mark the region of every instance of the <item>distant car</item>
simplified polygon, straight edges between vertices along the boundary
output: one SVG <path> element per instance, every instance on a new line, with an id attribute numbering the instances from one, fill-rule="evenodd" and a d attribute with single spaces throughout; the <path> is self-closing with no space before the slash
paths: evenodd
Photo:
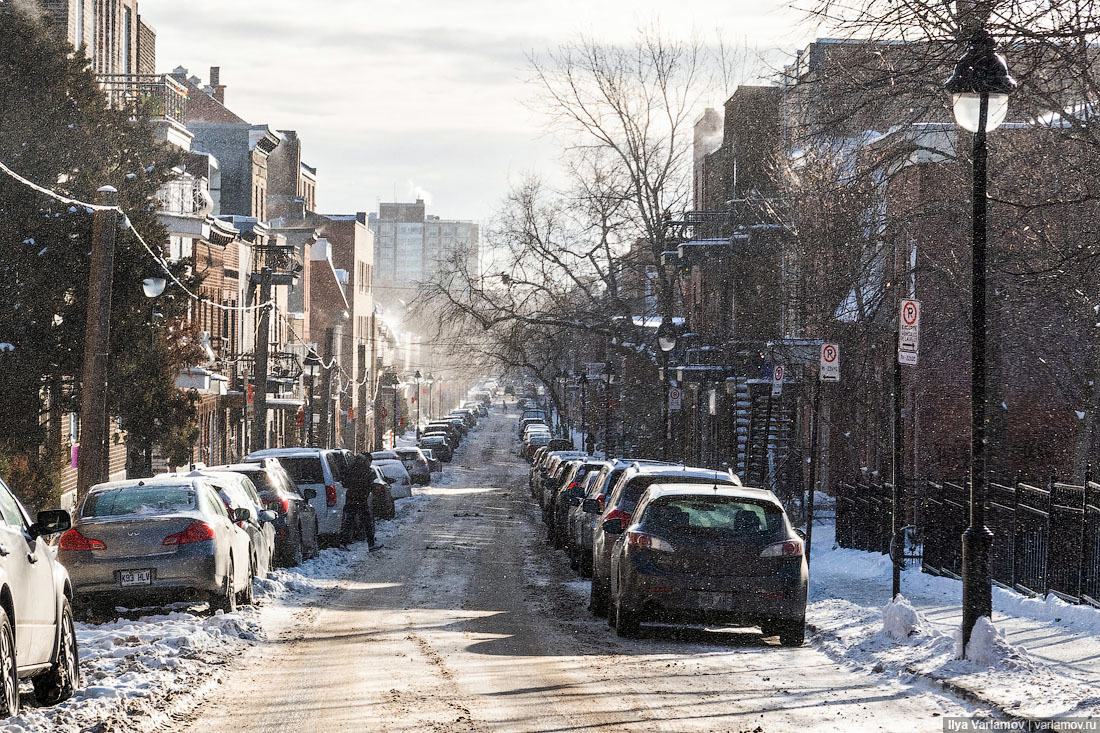
<path id="1" fill-rule="evenodd" d="M 453 457 L 453 451 L 445 435 L 441 434 L 432 434 L 423 436 L 420 442 L 422 448 L 430 449 L 433 453 L 442 462 L 447 463 L 451 461 Z"/>
<path id="2" fill-rule="evenodd" d="M 800 646 L 804 640 L 808 574 L 802 538 L 793 529 L 780 503 L 770 491 L 742 487 L 675 484 L 651 485 L 642 496 L 628 525 L 622 528 L 615 520 L 605 520 L 606 531 L 617 538 L 612 553 L 610 579 L 611 617 L 619 636 L 638 636 L 641 622 L 653 619 L 691 623 L 727 623 L 760 626 L 764 636 L 778 636 L 783 646 Z"/>
<path id="3" fill-rule="evenodd" d="M 69 698 L 81 683 L 73 610 L 71 606 L 72 586 L 66 567 L 55 555 L 47 540 L 48 536 L 69 530 L 70 515 L 62 510 L 40 511 L 32 524 L 26 510 L 4 482 L 0 482 L 0 555 L 0 706 L 0 718 L 17 715 L 20 707 L 19 681 L 29 679 L 33 682 L 35 701 L 41 705 L 53 705 Z"/>
<path id="4" fill-rule="evenodd" d="M 279 459 L 280 463 L 303 493 L 310 488 L 317 493 L 310 501 L 316 511 L 319 535 L 323 539 L 334 540 L 340 536 L 344 528 L 345 517 L 346 493 L 341 478 L 345 461 L 340 451 L 298 447 L 267 449 L 253 452 L 245 456 L 244 462 L 256 462 L 264 458 L 273 457 Z"/>
<path id="5" fill-rule="evenodd" d="M 207 468 L 188 474 L 194 476 L 205 476 L 215 487 L 232 515 L 236 509 L 244 508 L 249 514 L 249 519 L 237 522 L 238 526 L 249 534 L 253 572 L 256 577 L 265 577 L 274 565 L 275 542 L 275 529 L 273 525 L 277 518 L 276 513 L 265 508 L 253 483 L 246 475 L 229 472 L 217 472 Z"/>
<path id="6" fill-rule="evenodd" d="M 419 448 L 411 447 L 399 447 L 394 452 L 405 467 L 414 484 L 427 485 L 431 483 L 431 469 L 427 458 Z"/>
<path id="7" fill-rule="evenodd" d="M 524 443 L 524 447 L 521 455 L 529 460 L 533 454 L 539 447 L 547 445 L 551 439 L 549 433 L 536 433 L 528 438 Z"/>
<path id="8" fill-rule="evenodd" d="M 249 520 L 247 509 L 236 509 L 232 517 L 213 483 L 204 476 L 165 476 L 93 485 L 79 507 L 71 528 L 60 537 L 58 559 L 69 569 L 76 603 L 93 607 L 105 605 L 146 605 L 163 602 L 209 600 L 211 608 L 233 612 L 239 603 L 251 604 L 253 575 L 250 560 L 250 537 L 235 523 Z"/>
<path id="9" fill-rule="evenodd" d="M 592 560 L 591 556 L 592 544 L 592 533 L 600 515 L 599 511 L 587 513 L 584 509 L 584 499 L 593 494 L 593 486 L 599 483 L 601 468 L 590 471 L 581 485 L 581 498 L 574 503 L 572 499 L 568 501 L 570 505 L 566 527 L 567 543 L 567 551 L 572 568 L 585 578 L 591 577 Z M 611 465 L 610 461 L 604 464 Z"/>
<path id="10" fill-rule="evenodd" d="M 625 527 L 630 520 L 637 503 L 646 490 L 654 485 L 672 483 L 717 486 L 741 486 L 738 478 L 727 471 L 716 471 L 708 469 L 655 463 L 642 464 L 639 460 L 623 471 L 609 493 L 600 519 L 595 526 L 592 539 L 592 580 L 590 600 L 590 607 L 593 613 L 601 616 L 607 609 L 611 556 L 612 550 L 616 537 L 605 532 L 610 520 L 618 521 Z M 584 503 L 589 509 L 593 508 L 593 500 L 587 498 Z"/>
<path id="11" fill-rule="evenodd" d="M 396 450 L 381 450 L 379 451 L 375 451 L 370 454 L 373 460 L 385 459 L 390 460 L 398 460 L 399 456 Z"/>
<path id="12" fill-rule="evenodd" d="M 569 461 L 567 470 L 555 493 L 551 498 L 550 525 L 551 540 L 555 547 L 569 547 L 572 543 L 572 537 L 569 531 L 569 521 L 570 509 L 581 506 L 585 493 L 585 482 L 590 473 L 598 474 L 603 467 L 609 464 L 608 461 L 587 457 Z M 570 553 L 571 561 L 574 556 Z"/>
<path id="13" fill-rule="evenodd" d="M 409 473 L 405 468 L 401 460 L 396 459 L 378 459 L 373 462 L 373 466 L 380 470 L 389 482 L 393 498 L 407 498 L 412 496 L 412 481 Z"/>
<path id="14" fill-rule="evenodd" d="M 315 510 L 309 500 L 316 496 L 316 490 L 310 489 L 301 492 L 275 457 L 254 463 L 243 463 L 209 467 L 205 470 L 239 473 L 248 477 L 255 487 L 265 507 L 276 513 L 275 530 L 275 560 L 278 564 L 289 567 L 297 566 L 305 559 L 319 555 L 318 524 Z"/>

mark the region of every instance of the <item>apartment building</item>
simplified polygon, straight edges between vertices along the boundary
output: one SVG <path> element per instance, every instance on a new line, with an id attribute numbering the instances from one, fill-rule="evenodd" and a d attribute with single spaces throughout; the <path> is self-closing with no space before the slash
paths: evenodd
<path id="1" fill-rule="evenodd" d="M 41 0 L 42 10 L 53 22 L 56 34 L 78 49 L 84 47 L 86 56 L 91 60 L 93 71 L 98 75 L 131 74 L 155 74 L 155 31 L 140 14 L 137 0 Z"/>

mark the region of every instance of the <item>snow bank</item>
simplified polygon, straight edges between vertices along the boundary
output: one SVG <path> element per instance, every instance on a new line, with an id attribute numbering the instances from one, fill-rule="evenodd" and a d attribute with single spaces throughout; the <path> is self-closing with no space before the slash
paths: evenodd
<path id="1" fill-rule="evenodd" d="M 927 625 L 922 616 L 903 596 L 899 595 L 884 608 L 882 615 L 882 633 L 894 641 L 903 644 L 913 644 L 920 643 L 920 637 L 927 630 Z"/>
<path id="2" fill-rule="evenodd" d="M 231 614 L 216 613 L 213 617 L 183 603 L 172 607 L 185 609 L 141 615 L 145 609 L 120 609 L 120 618 L 100 624 L 76 624 L 83 684 L 69 701 L 47 708 L 35 708 L 29 683 L 22 685 L 24 712 L 0 724 L 1 733 L 77 733 L 87 730 L 153 731 L 171 724 L 173 713 L 188 710 L 221 681 L 228 662 L 270 637 L 279 627 L 318 596 L 334 586 L 368 556 L 363 542 L 346 549 L 330 548 L 295 568 L 273 570 L 267 577 L 254 581 L 256 604 Z M 386 543 L 430 496 L 419 494 L 398 501 L 396 521 L 378 523 L 377 537 Z"/>

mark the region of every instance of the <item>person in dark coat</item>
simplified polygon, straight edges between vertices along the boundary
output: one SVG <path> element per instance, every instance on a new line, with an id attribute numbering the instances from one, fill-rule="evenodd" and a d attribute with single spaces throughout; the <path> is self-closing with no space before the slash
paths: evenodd
<path id="1" fill-rule="evenodd" d="M 379 549 L 382 545 L 376 542 L 375 527 L 371 498 L 375 482 L 375 472 L 372 466 L 373 460 L 371 454 L 363 452 L 357 455 L 346 472 L 344 480 L 346 495 L 344 543 L 366 539 L 371 550 Z"/>

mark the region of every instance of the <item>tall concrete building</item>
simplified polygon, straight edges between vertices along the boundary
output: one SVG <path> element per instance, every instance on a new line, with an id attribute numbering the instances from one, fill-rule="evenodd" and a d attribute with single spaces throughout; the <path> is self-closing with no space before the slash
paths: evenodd
<path id="1" fill-rule="evenodd" d="M 454 268 L 460 261 L 474 273 L 478 267 L 479 241 L 480 233 L 478 224 L 472 221 L 446 220 L 427 214 L 424 200 L 418 199 L 412 203 L 380 203 L 378 212 L 370 214 L 369 225 L 374 235 L 374 282 L 383 287 L 376 297 L 384 300 L 387 294 L 403 288 L 417 290 L 420 283 L 431 280 L 441 268 Z"/>

